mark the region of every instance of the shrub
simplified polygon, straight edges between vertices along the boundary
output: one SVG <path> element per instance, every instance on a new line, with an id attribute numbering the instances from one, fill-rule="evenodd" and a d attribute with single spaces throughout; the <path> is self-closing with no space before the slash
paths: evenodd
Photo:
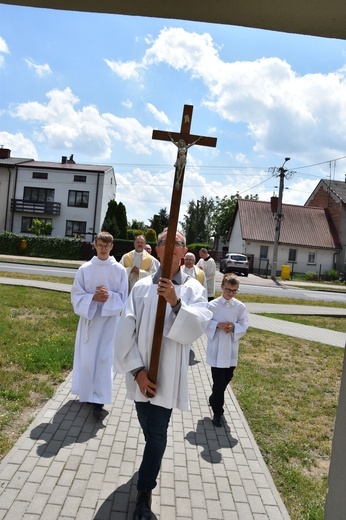
<path id="1" fill-rule="evenodd" d="M 339 277 L 339 275 L 337 271 L 333 269 L 330 270 L 325 272 L 324 277 L 325 280 L 328 281 L 333 281 L 338 279 Z"/>

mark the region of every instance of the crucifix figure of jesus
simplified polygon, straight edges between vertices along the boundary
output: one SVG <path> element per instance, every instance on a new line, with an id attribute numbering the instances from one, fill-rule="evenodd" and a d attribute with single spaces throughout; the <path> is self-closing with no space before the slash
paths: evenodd
<path id="1" fill-rule="evenodd" d="M 185 168 L 188 149 L 195 144 L 203 146 L 216 147 L 217 138 L 198 136 L 190 134 L 193 106 L 185 104 L 183 114 L 180 133 L 164 131 L 154 130 L 152 136 L 153 139 L 173 142 L 178 147 L 177 159 L 175 165 L 175 176 L 173 184 L 172 194 L 167 233 L 165 248 L 164 258 L 161 264 L 161 274 L 162 278 L 170 278 L 176 235 L 180 207 Z M 166 302 L 165 297 L 159 296 L 158 301 L 151 356 L 150 365 L 148 375 L 149 379 L 156 384 L 158 370 L 164 323 L 165 318 Z"/>

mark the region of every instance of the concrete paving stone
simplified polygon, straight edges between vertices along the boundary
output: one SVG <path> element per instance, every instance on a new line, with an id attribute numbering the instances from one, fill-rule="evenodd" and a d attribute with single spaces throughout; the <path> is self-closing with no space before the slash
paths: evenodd
<path id="1" fill-rule="evenodd" d="M 49 495 L 37 492 L 33 497 L 31 500 L 27 509 L 27 513 L 37 514 L 39 518 L 42 514 L 44 510 L 49 499 Z"/>
<path id="2" fill-rule="evenodd" d="M 15 500 L 20 490 L 16 489 L 12 489 L 5 487 L 7 488 L 2 488 L 2 492 L 0 496 L 0 510 L 7 509 L 10 503 L 11 505 Z"/>
<path id="3" fill-rule="evenodd" d="M 62 506 L 64 503 L 69 492 L 69 488 L 66 486 L 56 485 L 53 490 L 51 494 L 48 502 L 55 505 Z"/>
<path id="4" fill-rule="evenodd" d="M 174 491 L 175 475 L 172 471 L 172 467 L 170 472 L 166 471 L 162 472 L 160 476 L 161 486 L 164 488 L 173 489 Z"/>
<path id="5" fill-rule="evenodd" d="M 160 499 L 161 503 L 161 507 L 164 506 L 174 506 L 175 502 L 175 490 L 172 488 L 164 487 L 161 485 Z"/>
<path id="6" fill-rule="evenodd" d="M 60 477 L 65 465 L 64 462 L 57 461 L 54 459 L 48 469 L 46 474 L 49 478 L 49 476 L 56 477 Z"/>
<path id="7" fill-rule="evenodd" d="M 70 495 L 74 497 L 83 497 L 87 487 L 87 482 L 86 480 L 78 479 L 76 478 L 73 482 L 70 489 L 69 494 Z"/>
<path id="8" fill-rule="evenodd" d="M 223 511 L 235 511 L 236 509 L 233 497 L 230 489 L 227 490 L 229 491 L 220 491 L 219 494 L 220 504 Z"/>
<path id="9" fill-rule="evenodd" d="M 11 520 L 22 519 L 27 509 L 29 504 L 28 502 L 18 501 L 17 500 L 9 507 L 7 514 L 3 517 L 7 520 Z"/>
<path id="10" fill-rule="evenodd" d="M 25 483 L 18 494 L 16 498 L 16 500 L 30 502 L 33 498 L 38 489 L 39 485 L 38 483 L 29 482 L 25 482 Z"/>
<path id="11" fill-rule="evenodd" d="M 276 505 L 277 502 L 275 497 L 271 489 L 269 488 L 259 488 L 259 492 L 262 500 L 266 507 L 267 506 L 272 506 Z"/>
<path id="12" fill-rule="evenodd" d="M 181 498 L 188 498 L 190 495 L 190 490 L 188 485 L 187 482 L 180 481 L 179 483 L 179 481 L 175 483 L 175 496 Z"/>
<path id="13" fill-rule="evenodd" d="M 178 482 L 181 481 L 187 482 L 188 480 L 188 476 L 186 467 L 180 466 L 176 467 L 174 469 L 175 480 Z"/>
<path id="14" fill-rule="evenodd" d="M 176 497 L 176 509 L 177 517 L 184 517 L 191 518 L 191 507 L 190 500 L 187 498 Z"/>
<path id="15" fill-rule="evenodd" d="M 98 456 L 95 460 L 94 466 L 93 467 L 93 471 L 96 473 L 100 473 L 104 474 L 106 470 L 108 464 L 108 460 L 106 459 L 100 458 Z"/>
<path id="16" fill-rule="evenodd" d="M 253 515 L 249 505 L 247 502 L 239 502 L 235 501 L 235 504 L 238 515 L 241 520 L 253 520 Z"/>
<path id="17" fill-rule="evenodd" d="M 239 514 L 235 511 L 225 511 L 222 516 L 223 520 L 243 520 L 237 515 Z"/>
<path id="18" fill-rule="evenodd" d="M 64 469 L 58 481 L 58 486 L 66 486 L 70 487 L 72 484 L 76 474 L 76 471 L 70 470 L 68 470 L 64 468 Z"/>
<path id="19" fill-rule="evenodd" d="M 7 484 L 14 476 L 20 467 L 20 465 L 16 464 L 9 463 L 4 465 L 3 471 L 1 472 L 0 487 L 0 494 L 5 484 Z"/>
<path id="20" fill-rule="evenodd" d="M 253 475 L 251 471 L 250 470 L 249 466 L 243 466 L 239 465 L 237 468 L 240 476 L 242 480 L 247 480 L 253 478 Z M 256 488 L 257 490 L 258 484 L 256 480 L 254 480 Z"/>
<path id="21" fill-rule="evenodd" d="M 251 494 L 247 494 L 247 499 L 249 503 L 252 513 L 265 513 L 265 508 L 263 503 L 260 497 Z"/>
<path id="22" fill-rule="evenodd" d="M 255 495 L 259 496 L 259 492 L 256 484 L 254 479 L 250 478 L 242 478 L 242 483 L 244 487 L 244 489 L 247 495 Z"/>
<path id="23" fill-rule="evenodd" d="M 280 520 L 284 519 L 285 520 L 289 520 L 289 517 L 286 511 L 282 511 L 278 506 L 266 506 L 266 510 L 268 518 L 268 520 Z"/>
<path id="24" fill-rule="evenodd" d="M 49 476 L 46 475 L 40 485 L 38 489 L 38 492 L 44 494 L 50 495 L 53 491 L 56 485 L 58 480 L 58 475 L 57 477 Z"/>
<path id="25" fill-rule="evenodd" d="M 221 505 L 219 500 L 211 499 L 206 499 L 205 503 L 207 510 L 209 519 L 212 520 L 218 520 L 223 517 L 222 516 L 222 512 Z"/>
<path id="26" fill-rule="evenodd" d="M 97 501 L 99 497 L 99 490 L 88 488 L 88 485 L 85 493 L 82 499 L 81 506 L 81 507 L 88 508 L 95 508 L 95 504 L 97 504 Z"/>
<path id="27" fill-rule="evenodd" d="M 88 480 L 91 473 L 93 469 L 93 464 L 89 464 L 81 463 L 77 471 L 76 475 L 76 479 L 83 480 Z"/>
<path id="28" fill-rule="evenodd" d="M 218 498 L 218 490 L 215 482 L 211 483 L 208 482 L 203 484 L 203 491 L 206 499 L 209 500 L 217 500 Z"/>
<path id="29" fill-rule="evenodd" d="M 63 517 L 75 519 L 76 516 L 81 502 L 81 498 L 80 497 L 76 497 L 68 496 L 61 511 L 61 515 L 62 519 Z"/>
<path id="30" fill-rule="evenodd" d="M 94 470 L 90 475 L 88 483 L 88 489 L 97 490 L 99 491 L 101 489 L 103 481 L 103 477 L 102 474 L 96 473 Z"/>
<path id="31" fill-rule="evenodd" d="M 193 508 L 192 511 L 192 520 L 209 520 L 208 515 L 207 509 L 195 508 Z"/>
<path id="32" fill-rule="evenodd" d="M 231 489 L 234 501 L 237 502 L 247 502 L 247 498 L 244 487 L 242 485 L 240 486 L 235 486 L 233 485 Z"/>
<path id="33" fill-rule="evenodd" d="M 30 473 L 21 471 L 17 471 L 8 483 L 8 489 L 12 488 L 20 490 L 24 485 L 30 475 Z"/>
<path id="34" fill-rule="evenodd" d="M 47 505 L 44 510 L 42 515 L 42 519 L 53 520 L 61 520 L 60 518 L 61 506 L 54 504 L 47 504 Z"/>

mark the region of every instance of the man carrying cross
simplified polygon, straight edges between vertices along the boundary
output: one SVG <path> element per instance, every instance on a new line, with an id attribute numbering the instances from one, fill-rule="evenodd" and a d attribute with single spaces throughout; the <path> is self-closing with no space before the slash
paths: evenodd
<path id="1" fill-rule="evenodd" d="M 168 426 L 173 408 L 189 411 L 188 380 L 189 352 L 191 344 L 203 334 L 212 316 L 207 308 L 206 290 L 198 281 L 183 273 L 180 269 L 181 261 L 187 251 L 185 237 L 177 230 L 177 226 L 184 174 L 187 149 L 194 144 L 200 144 L 204 146 L 216 146 L 216 139 L 190 135 L 190 129 L 193 106 L 185 105 L 180 133 L 153 131 L 153 138 L 176 142 L 183 138 L 185 144 L 184 163 L 181 168 L 176 164 L 168 228 L 159 235 L 156 250 L 160 263 L 160 268 L 153 278 L 147 277 L 137 282 L 131 292 L 117 326 L 116 337 L 121 339 L 119 346 L 115 345 L 115 356 L 114 365 L 117 372 L 126 373 L 127 396 L 135 401 L 137 414 L 145 439 L 145 446 L 142 462 L 139 469 L 137 487 L 138 493 L 133 520 L 149 520 L 151 516 L 151 494 L 156 485 L 156 481 L 166 447 Z"/>
<path id="2" fill-rule="evenodd" d="M 207 301 L 205 288 L 195 279 L 183 273 L 180 268 L 181 259 L 186 255 L 185 237 L 177 231 L 175 238 L 173 258 L 170 276 L 164 279 L 160 269 L 153 278 L 147 277 L 138 281 L 132 289 L 116 329 L 116 337 L 121 339 L 119 347 L 115 346 L 115 356 L 114 365 L 117 372 L 126 373 L 127 398 L 134 400 L 138 417 L 145 439 L 145 446 L 142 462 L 139 469 L 137 488 L 138 493 L 134 520 L 146 520 L 151 518 L 151 493 L 155 486 L 166 446 L 168 426 L 173 408 L 189 411 L 188 379 L 189 355 L 191 344 L 201 336 L 206 329 L 212 316 L 211 312 L 206 307 Z M 154 332 L 154 326 L 158 295 L 164 298 L 167 303 L 158 377 L 155 385 L 148 377 L 148 371 L 151 353 L 151 342 Z M 167 234 L 166 230 L 159 235 L 156 251 L 162 265 L 165 254 Z M 152 399 L 147 398 L 149 393 L 153 395 Z"/>

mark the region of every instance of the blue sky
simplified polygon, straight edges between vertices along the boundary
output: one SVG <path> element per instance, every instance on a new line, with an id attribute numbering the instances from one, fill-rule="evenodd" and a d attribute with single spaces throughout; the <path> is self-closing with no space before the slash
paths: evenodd
<path id="1" fill-rule="evenodd" d="M 148 220 L 163 207 L 169 209 L 177 148 L 171 143 L 151 140 L 152 129 L 179 131 L 184 103 L 194 105 L 191 133 L 217 137 L 217 149 L 195 146 L 189 149 L 182 200 L 181 220 L 189 201 L 204 197 L 258 194 L 260 200 L 269 200 L 280 181 L 267 169 L 281 166 L 286 156 L 292 159 L 285 165 L 295 172 L 285 183 L 284 203 L 303 205 L 321 178 L 345 180 L 346 167 L 346 41 L 203 23 L 19 7 L 0 4 L 0 145 L 10 148 L 12 157 L 27 157 L 43 161 L 61 161 L 61 156 L 74 154 L 76 163 L 107 165 L 114 166 L 117 183 L 117 200 L 125 203 L 128 219 Z"/>

